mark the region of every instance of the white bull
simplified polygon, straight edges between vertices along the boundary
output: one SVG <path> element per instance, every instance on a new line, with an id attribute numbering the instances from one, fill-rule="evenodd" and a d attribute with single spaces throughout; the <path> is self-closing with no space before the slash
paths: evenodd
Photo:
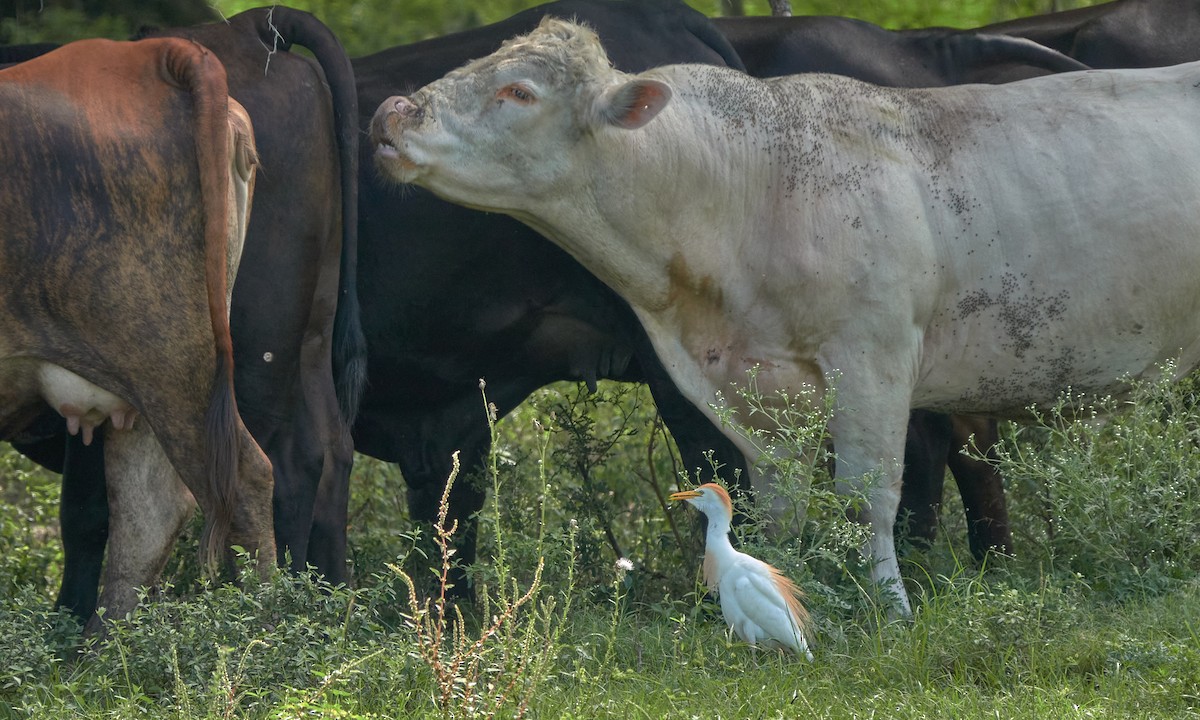
<path id="1" fill-rule="evenodd" d="M 839 77 L 809 74 L 763 81 L 724 68 L 680 65 L 629 76 L 612 69 L 593 33 L 570 23 L 548 19 L 541 27 L 415 93 L 383 102 L 371 126 L 384 172 L 468 206 L 508 213 L 544 233 L 622 295 L 635 310 L 678 387 L 709 415 L 716 393 L 757 365 L 759 389 L 769 392 L 809 383 L 821 388 L 840 374 L 832 427 L 839 479 L 852 483 L 882 471 L 861 518 L 870 524 L 874 580 L 896 584 L 901 614 L 909 613 L 892 542 L 909 408 L 1018 417 L 1030 403 L 1048 403 L 1069 385 L 1076 391 L 1119 392 L 1122 378 L 1146 373 L 1174 357 L 1183 372 L 1200 362 L 1200 64 L 1158 69 L 1072 73 L 1002 86 L 964 86 L 933 90 L 884 89 Z"/>

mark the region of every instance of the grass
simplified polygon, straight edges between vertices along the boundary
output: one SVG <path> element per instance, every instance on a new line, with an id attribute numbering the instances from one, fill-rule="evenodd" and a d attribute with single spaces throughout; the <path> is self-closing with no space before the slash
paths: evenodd
<path id="1" fill-rule="evenodd" d="M 476 606 L 442 603 L 438 592 L 448 556 L 431 555 L 434 574 L 418 575 L 421 547 L 444 548 L 455 527 L 415 528 L 403 511 L 401 478 L 384 465 L 361 457 L 356 470 L 352 535 L 358 582 L 353 591 L 282 573 L 266 582 L 246 574 L 242 588 L 198 586 L 193 536 L 183 539 L 162 590 L 102 644 L 83 644 L 72 621 L 50 610 L 61 561 L 55 538 L 55 481 L 9 453 L 0 457 L 0 717 L 29 718 L 617 718 L 997 718 L 1200 717 L 1200 551 L 1197 547 L 1197 419 L 1191 383 L 1141 383 L 1133 403 L 1102 398 L 1121 414 L 1105 426 L 1061 408 L 1035 426 L 1009 430 L 1002 456 L 1020 554 L 981 570 L 970 564 L 956 498 L 949 496 L 938 543 L 902 563 L 916 612 L 911 622 L 888 623 L 860 584 L 861 570 L 839 544 L 838 522 L 820 495 L 827 480 L 809 477 L 806 529 L 799 539 L 776 544 L 745 531 L 742 544 L 782 565 L 808 590 L 818 628 L 813 665 L 729 639 L 716 604 L 698 583 L 699 529 L 691 517 L 657 502 L 680 469 L 643 390 L 607 384 L 596 397 L 574 386 L 551 387 L 497 426 L 495 468 L 483 478 L 503 500 L 484 509 Z"/>

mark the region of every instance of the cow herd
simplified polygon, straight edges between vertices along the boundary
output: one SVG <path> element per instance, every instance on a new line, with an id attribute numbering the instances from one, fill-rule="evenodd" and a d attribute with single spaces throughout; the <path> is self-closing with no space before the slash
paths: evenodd
<path id="1" fill-rule="evenodd" d="M 768 390 L 836 382 L 839 406 L 831 424 L 841 483 L 882 474 L 864 513 L 877 582 L 897 582 L 893 521 L 906 509 L 915 535 L 930 539 L 947 463 L 962 491 L 973 553 L 1012 548 L 1000 477 L 986 464 L 957 452 L 972 433 L 983 448 L 995 438 L 995 422 L 1070 386 L 1102 390 L 1169 357 L 1191 366 L 1200 347 L 1195 239 L 1200 233 L 1200 144 L 1193 140 L 1200 70 L 1097 71 L 1088 68 L 1156 68 L 1200 59 L 1200 4 L 1192 0 L 1125 0 L 980 28 L 893 31 L 834 17 L 710 19 L 675 0 L 557 0 L 493 25 L 351 59 L 316 17 L 280 6 L 249 11 L 214 25 L 148 32 L 134 43 L 91 41 L 0 49 L 0 114 L 7 118 L 0 143 L 0 437 L 64 477 L 61 516 L 66 565 L 59 603 L 99 630 L 96 607 L 117 618 L 133 607 L 136 586 L 153 584 L 194 500 L 206 517 L 205 552 L 214 565 L 236 544 L 297 570 L 311 565 L 335 582 L 346 581 L 346 517 L 353 450 L 400 465 L 414 519 L 432 520 L 455 450 L 476 466 L 491 438 L 477 399 L 480 377 L 501 414 L 553 380 L 647 382 L 688 467 L 707 466 L 706 450 L 769 497 L 770 484 L 737 434 L 726 435 L 712 413 L 717 390 L 754 367 Z M 472 560 L 482 490 L 457 483 L 449 507 L 464 529 L 461 556 Z M 901 586 L 895 585 L 899 615 L 909 608 Z"/>

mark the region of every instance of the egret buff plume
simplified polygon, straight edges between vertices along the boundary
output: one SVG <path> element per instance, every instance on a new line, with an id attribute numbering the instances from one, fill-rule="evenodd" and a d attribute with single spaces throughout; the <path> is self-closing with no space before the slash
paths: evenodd
<path id="1" fill-rule="evenodd" d="M 813 658 L 803 634 L 809 620 L 808 613 L 801 603 L 803 593 L 774 567 L 733 548 L 729 539 L 732 517 L 732 504 L 726 489 L 714 483 L 707 483 L 693 490 L 674 493 L 669 498 L 674 501 L 686 501 L 705 514 L 708 520 L 703 571 L 705 583 L 709 589 L 718 593 L 724 617 L 727 623 L 740 638 L 751 645 L 777 646 L 805 656 L 811 662 Z"/>

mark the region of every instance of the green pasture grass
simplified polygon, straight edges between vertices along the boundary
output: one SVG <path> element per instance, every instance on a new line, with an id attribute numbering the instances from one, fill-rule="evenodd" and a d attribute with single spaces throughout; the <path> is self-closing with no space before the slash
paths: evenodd
<path id="1" fill-rule="evenodd" d="M 963 577 L 926 592 L 911 623 L 851 625 L 842 639 L 819 637 L 812 665 L 774 652 L 755 651 L 726 637 L 715 609 L 686 600 L 624 610 L 614 631 L 608 607 L 584 604 L 573 613 L 553 647 L 551 669 L 527 707 L 528 717 L 626 718 L 927 717 L 986 718 L 1195 717 L 1200 675 L 1196 630 L 1200 621 L 1200 588 L 1194 582 L 1165 595 L 1109 606 L 1092 606 L 1081 588 L 1046 586 L 1039 591 L 1019 591 L 1005 603 L 988 599 L 1012 591 L 985 578 Z M 336 623 L 303 642 L 260 628 L 241 636 L 221 636 L 220 627 L 238 623 L 213 617 L 203 633 L 211 644 L 183 647 L 184 639 L 172 639 L 161 607 L 138 618 L 132 631 L 78 657 L 50 664 L 1 696 L 12 706 L 4 717 L 95 718 L 470 717 L 437 708 L 437 685 L 415 656 L 419 649 L 403 630 L 362 625 L 340 635 Z M 309 654 L 308 676 L 280 681 L 282 654 Z M 1076 598 L 1046 623 L 1043 605 L 1061 602 L 1063 593 Z M 197 605 L 223 606 L 210 595 L 187 603 L 194 624 Z M 19 617 L 34 626 L 48 622 L 44 611 Z M 319 590 L 290 588 L 320 606 Z M 309 616 L 291 619 L 296 626 L 320 626 Z M 515 717 L 515 708 L 504 707 L 497 717 Z M 6 625 L 15 609 L 4 608 Z"/>
<path id="2" fill-rule="evenodd" d="M 497 450 L 487 472 L 455 482 L 483 482 L 492 497 L 481 516 L 481 563 L 470 572 L 482 601 L 445 606 L 446 624 L 429 625 L 439 585 L 437 530 L 413 525 L 404 508 L 402 479 L 386 465 L 360 457 L 354 480 L 350 529 L 356 588 L 335 588 L 282 572 L 266 582 L 244 572 L 241 586 L 207 587 L 196 566 L 194 530 L 185 535 L 159 589 L 102 642 L 83 642 L 73 621 L 50 609 L 62 562 L 55 535 L 56 481 L 6 452 L 0 458 L 0 718 L 918 718 L 1184 718 L 1200 715 L 1200 549 L 1196 547 L 1200 435 L 1194 383 L 1140 382 L 1131 398 L 1099 400 L 1118 413 L 1106 424 L 1064 407 L 1047 409 L 1038 425 L 1006 429 L 999 463 L 1007 481 L 1018 555 L 991 559 L 983 570 L 970 560 L 957 498 L 949 491 L 938 541 L 925 552 L 910 551 L 901 566 L 916 610 L 911 621 L 889 622 L 840 536 L 812 464 L 799 468 L 800 504 L 810 508 L 801 538 L 774 542 L 743 528 L 742 545 L 786 568 L 808 592 L 816 626 L 813 664 L 771 651 L 756 651 L 727 636 L 718 607 L 698 583 L 699 528 L 685 511 L 664 510 L 658 499 L 669 488 L 697 480 L 693 469 L 681 468 L 644 390 L 606 384 L 596 396 L 573 384 L 549 388 L 494 429 Z M 819 428 L 784 437 L 823 437 Z M 783 422 L 808 422 L 788 410 Z"/>

